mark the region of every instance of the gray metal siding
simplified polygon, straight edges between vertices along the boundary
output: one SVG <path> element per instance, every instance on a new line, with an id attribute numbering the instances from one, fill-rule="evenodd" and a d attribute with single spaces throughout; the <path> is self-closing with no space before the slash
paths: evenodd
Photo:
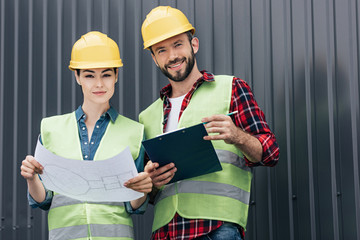
<path id="1" fill-rule="evenodd" d="M 247 239 L 297 240 L 304 239 L 344 240 L 360 239 L 360 191 L 359 180 L 360 118 L 359 113 L 360 19 L 360 0 L 161 0 L 157 1 L 135 0 L 0 0 L 0 239 L 47 239 L 47 227 L 46 212 L 28 207 L 26 195 L 26 182 L 20 175 L 20 164 L 25 155 L 33 153 L 42 117 L 73 111 L 81 103 L 82 93 L 68 67 L 72 45 L 81 35 L 91 30 L 98 30 L 106 33 L 118 43 L 124 66 L 119 72 L 119 81 L 111 104 L 122 114 L 136 120 L 139 113 L 158 97 L 159 89 L 168 83 L 153 63 L 149 52 L 142 49 L 141 25 L 147 13 L 157 5 L 170 5 L 183 11 L 196 28 L 196 35 L 200 40 L 200 49 L 197 55 L 199 68 L 208 70 L 217 74 L 233 74 L 246 80 L 252 88 L 256 98 L 277 138 L 281 151 L 279 164 L 274 168 L 256 168 L 252 189 L 247 235 Z M 150 206 L 145 215 L 134 217 L 136 239 L 149 239 L 154 208 Z"/>

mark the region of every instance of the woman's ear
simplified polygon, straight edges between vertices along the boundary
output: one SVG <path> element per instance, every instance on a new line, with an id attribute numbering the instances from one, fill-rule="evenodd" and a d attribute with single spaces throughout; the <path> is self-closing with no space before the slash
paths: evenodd
<path id="1" fill-rule="evenodd" d="M 116 79 L 115 83 L 119 82 L 118 81 L 118 75 L 119 69 L 118 69 L 115 76 L 115 81 Z"/>
<path id="2" fill-rule="evenodd" d="M 79 74 L 78 76 L 76 69 L 74 72 L 75 78 L 79 86 L 80 85 L 81 87 L 81 84 L 79 78 Z"/>

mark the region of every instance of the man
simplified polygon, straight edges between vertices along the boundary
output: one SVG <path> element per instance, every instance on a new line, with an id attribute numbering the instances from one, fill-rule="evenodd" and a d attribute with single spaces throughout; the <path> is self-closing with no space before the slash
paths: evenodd
<path id="1" fill-rule="evenodd" d="M 199 49 L 199 40 L 194 36 L 195 30 L 186 17 L 181 11 L 167 6 L 160 6 L 152 10 L 147 16 L 142 26 L 142 33 L 145 49 L 149 49 L 154 62 L 167 77 L 170 83 L 161 90 L 160 98 L 140 114 L 140 122 L 144 124 L 146 138 L 152 138 L 161 133 L 184 127 L 188 127 L 203 122 L 209 134 L 203 139 L 212 141 L 222 166 L 222 171 L 205 175 L 166 185 L 176 173 L 176 166 L 172 163 L 159 168 L 157 163 L 151 167 L 151 177 L 155 188 L 159 191 L 155 199 L 155 212 L 152 239 L 243 239 L 247 221 L 252 173 L 250 166 L 273 166 L 278 162 L 279 151 L 274 134 L 270 130 L 263 113 L 256 102 L 250 88 L 246 82 L 238 78 L 230 76 L 216 76 L 206 71 L 199 71 L 195 55 Z M 239 111 L 231 117 L 225 114 L 235 111 Z"/>
<path id="2" fill-rule="evenodd" d="M 105 34 L 98 32 L 89 32 L 81 37 L 73 46 L 69 68 L 74 72 L 77 83 L 81 86 L 83 94 L 83 103 L 72 113 L 45 118 L 41 121 L 41 143 L 50 151 L 60 156 L 71 159 L 88 160 L 100 160 L 110 158 L 121 152 L 125 147 L 129 146 L 132 156 L 139 171 L 143 171 L 143 161 L 144 153 L 141 143 L 143 139 L 143 126 L 138 123 L 118 114 L 115 109 L 110 106 L 109 101 L 113 95 L 118 76 L 118 68 L 123 66 L 117 44 Z M 49 239 L 59 240 L 78 239 L 133 239 L 133 224 L 129 213 L 142 213 L 146 207 L 147 201 L 147 193 L 151 191 L 152 183 L 146 169 L 137 176 L 126 182 L 125 186 L 134 190 L 145 193 L 144 197 L 134 200 L 129 203 L 113 202 L 103 203 L 78 201 L 45 189 L 38 175 L 42 173 L 43 168 L 35 158 L 29 155 L 22 163 L 21 170 L 21 175 L 27 180 L 30 206 L 46 210 L 50 208 L 48 216 L 49 234 Z"/>

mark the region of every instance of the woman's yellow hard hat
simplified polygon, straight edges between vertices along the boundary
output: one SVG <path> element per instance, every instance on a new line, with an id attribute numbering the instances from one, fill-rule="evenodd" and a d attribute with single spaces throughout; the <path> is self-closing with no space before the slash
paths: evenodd
<path id="1" fill-rule="evenodd" d="M 105 34 L 97 31 L 91 31 L 81 37 L 73 46 L 71 54 L 71 59 L 69 69 L 73 71 L 76 69 L 105 68 L 112 68 L 119 67 L 123 66 L 118 46 L 115 41 L 114 41 Z"/>

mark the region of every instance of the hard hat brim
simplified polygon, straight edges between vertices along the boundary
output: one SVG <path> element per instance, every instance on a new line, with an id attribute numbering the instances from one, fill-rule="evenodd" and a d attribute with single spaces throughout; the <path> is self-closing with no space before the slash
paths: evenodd
<path id="1" fill-rule="evenodd" d="M 103 68 L 111 68 L 122 67 L 123 65 L 122 61 L 120 60 L 117 60 L 113 61 L 108 61 L 103 63 L 99 62 L 93 63 L 95 62 L 91 62 L 85 63 L 87 62 L 82 62 L 70 61 L 69 69 L 73 71 L 74 71 L 77 69 L 84 69 Z"/>

